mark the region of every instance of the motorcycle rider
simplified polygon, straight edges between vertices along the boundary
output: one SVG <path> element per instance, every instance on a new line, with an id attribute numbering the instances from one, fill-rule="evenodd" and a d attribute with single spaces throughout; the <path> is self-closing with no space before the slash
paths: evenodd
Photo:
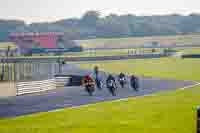
<path id="1" fill-rule="evenodd" d="M 98 77 L 99 71 L 99 67 L 97 66 L 94 67 L 94 72 L 96 76 L 97 77 Z"/>
<path id="2" fill-rule="evenodd" d="M 84 86 L 86 91 L 88 92 L 90 96 L 92 96 L 94 91 L 95 91 L 95 83 L 93 79 L 91 79 L 93 78 L 88 75 L 87 75 L 83 78 L 82 83 L 83 87 Z"/>
<path id="3" fill-rule="evenodd" d="M 100 78 L 99 77 L 99 67 L 97 66 L 94 67 L 95 81 L 96 85 L 99 90 L 103 89 L 102 88 L 102 82 Z"/>
<path id="4" fill-rule="evenodd" d="M 95 79 L 96 87 L 100 90 L 102 90 L 103 87 L 101 86 L 103 86 L 102 81 L 99 77 L 96 77 Z"/>
<path id="5" fill-rule="evenodd" d="M 126 83 L 126 78 L 125 74 L 121 72 L 118 77 L 118 80 L 122 88 L 124 88 L 124 86 Z"/>
<path id="6" fill-rule="evenodd" d="M 130 84 L 132 88 L 136 91 L 138 91 L 139 85 L 139 80 L 136 76 L 132 75 L 130 78 Z"/>
<path id="7" fill-rule="evenodd" d="M 109 91 L 112 95 L 112 96 L 116 96 L 116 92 L 115 92 L 117 88 L 116 81 L 115 83 L 115 78 L 110 74 L 107 79 L 106 82 L 107 87 Z"/>

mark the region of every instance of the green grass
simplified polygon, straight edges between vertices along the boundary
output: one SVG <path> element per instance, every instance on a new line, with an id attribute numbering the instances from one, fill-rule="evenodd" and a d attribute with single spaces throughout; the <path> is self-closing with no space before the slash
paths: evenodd
<path id="1" fill-rule="evenodd" d="M 200 34 L 192 34 L 188 35 L 184 35 L 168 36 L 161 36 L 143 37 L 137 37 L 121 38 L 103 39 L 97 39 L 83 40 L 77 41 L 80 45 L 86 48 L 111 48 L 116 47 L 114 48 L 127 47 L 136 46 L 140 46 L 144 44 L 148 44 L 154 42 L 158 42 L 163 45 L 171 45 L 176 44 L 180 45 L 187 44 L 192 45 L 190 44 L 200 45 Z"/>
<path id="2" fill-rule="evenodd" d="M 100 133 L 116 132 L 114 133 L 130 133 L 134 132 L 139 133 L 192 133 L 196 132 L 196 107 L 200 104 L 199 101 L 200 87 L 195 87 L 191 89 L 171 91 L 159 93 L 153 96 L 133 98 L 130 98 L 126 101 L 117 101 L 94 104 L 87 107 L 82 107 L 79 109 L 66 109 L 62 111 L 45 113 L 41 113 L 9 119 L 4 119 L 0 120 L 0 133 L 80 133 L 78 132 L 85 133 L 91 132 Z M 113 72 L 117 72 L 117 73 L 123 69 L 129 73 L 135 73 L 140 75 L 155 76 L 166 78 L 197 80 L 200 81 L 199 73 L 200 61 L 196 59 L 189 59 L 185 60 L 169 58 L 161 58 L 163 59 L 137 60 L 120 61 L 100 63 L 96 62 L 96 64 L 100 65 L 102 69 Z M 83 64 L 83 68 L 88 68 L 93 67 L 93 64 Z"/>
<path id="3" fill-rule="evenodd" d="M 184 54 L 200 54 L 200 48 L 189 48 L 191 49 L 186 49 L 182 50 Z"/>
<path id="4" fill-rule="evenodd" d="M 44 113 L 12 119 L 0 120 L 0 129 L 1 133 L 59 133 L 80 133 L 78 132 L 85 133 L 91 132 L 100 133 L 114 132 L 117 133 L 125 132 L 152 133 L 195 133 L 195 108 L 199 103 L 199 95 L 200 91 L 198 87 L 197 87 L 190 90 L 161 93 L 156 96 L 141 98 L 131 98 L 127 101 L 101 103 L 87 107 L 83 107 L 79 109 L 67 109 L 63 111 L 56 112 L 50 113 Z"/>
<path id="5" fill-rule="evenodd" d="M 85 64 L 82 63 L 81 66 L 88 69 L 88 68 L 93 69 L 95 65 L 99 66 L 101 70 L 114 73 L 121 73 L 119 72 L 124 71 L 128 74 L 132 74 L 148 76 L 166 78 L 184 80 L 200 80 L 200 76 L 196 73 L 200 73 L 200 63 L 199 59 L 186 59 L 168 58 L 163 58 L 159 59 L 141 59 L 135 60 L 115 61 L 109 61 L 102 63 L 104 62 L 92 62 Z"/>

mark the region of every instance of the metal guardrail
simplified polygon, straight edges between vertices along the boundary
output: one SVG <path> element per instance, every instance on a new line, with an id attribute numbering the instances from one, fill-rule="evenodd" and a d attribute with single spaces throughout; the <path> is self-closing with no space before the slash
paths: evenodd
<path id="1" fill-rule="evenodd" d="M 42 58 L 14 58 L 0 59 L 0 62 L 15 63 L 35 63 L 33 62 L 38 63 L 58 63 L 58 59 L 65 61 L 73 62 L 82 61 L 96 61 L 100 60 L 98 61 L 107 60 L 118 60 L 135 59 L 152 58 L 158 58 L 163 57 L 170 56 L 170 55 L 162 53 L 158 53 L 160 54 L 146 54 L 132 55 L 116 56 L 104 56 L 88 57 L 70 57 L 48 58 L 40 57 Z"/>
<path id="2" fill-rule="evenodd" d="M 200 54 L 185 54 L 187 55 L 182 55 L 182 58 L 200 58 Z"/>
<path id="3" fill-rule="evenodd" d="M 56 87 L 63 87 L 68 85 L 68 83 L 69 85 L 71 81 L 71 77 L 65 77 L 67 76 L 63 77 L 55 77 Z"/>
<path id="4" fill-rule="evenodd" d="M 111 50 L 116 49 L 114 50 L 122 49 L 120 50 L 127 49 L 131 49 L 144 48 L 148 48 L 146 49 L 150 48 L 148 49 L 157 48 L 192 48 L 190 47 L 195 48 L 199 48 L 200 46 L 200 45 L 196 44 L 184 44 L 180 45 L 181 44 L 177 45 L 168 45 L 154 46 L 146 46 L 136 45 L 125 47 L 113 47 L 105 48 L 101 47 L 93 48 L 83 48 L 83 49 L 88 51 L 91 50 Z"/>
<path id="5" fill-rule="evenodd" d="M 55 79 L 51 79 L 47 80 L 39 81 L 23 82 L 20 82 L 16 83 L 17 91 L 17 95 L 21 95 L 34 93 L 47 91 L 50 90 L 56 89 L 56 84 Z"/>
<path id="6" fill-rule="evenodd" d="M 56 76 L 55 79 L 44 80 L 40 81 L 21 82 L 17 82 L 16 85 L 17 91 L 17 95 L 22 95 L 36 93 L 52 90 L 59 88 L 63 88 L 63 87 L 72 85 L 72 78 L 74 77 L 66 76 Z"/>
<path id="7" fill-rule="evenodd" d="M 56 85 L 57 87 L 72 86 L 81 86 L 82 85 L 82 81 L 81 83 L 83 76 L 77 75 L 56 75 L 55 77 L 56 81 Z"/>

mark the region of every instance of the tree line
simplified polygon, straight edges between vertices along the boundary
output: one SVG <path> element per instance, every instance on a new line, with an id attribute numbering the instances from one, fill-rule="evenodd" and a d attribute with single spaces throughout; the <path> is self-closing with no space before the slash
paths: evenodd
<path id="1" fill-rule="evenodd" d="M 191 14 L 186 16 L 177 14 L 164 15 L 142 16 L 138 16 L 131 14 L 120 15 L 114 14 L 110 14 L 106 16 L 102 17 L 101 13 L 97 11 L 87 11 L 82 17 L 78 18 L 73 18 L 65 19 L 49 23 L 34 23 L 27 25 L 24 21 L 16 20 L 0 20 L 0 41 L 4 41 L 8 40 L 8 34 L 11 32 L 64 32 L 67 39 L 72 40 L 84 39 L 99 38 L 127 37 L 142 36 L 164 35 L 168 35 L 185 34 L 193 32 L 200 32 L 200 14 L 196 13 Z"/>

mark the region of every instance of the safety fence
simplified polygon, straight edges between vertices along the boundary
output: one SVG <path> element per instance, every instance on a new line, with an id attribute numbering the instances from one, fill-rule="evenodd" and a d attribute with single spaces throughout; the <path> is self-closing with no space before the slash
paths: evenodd
<path id="1" fill-rule="evenodd" d="M 54 75 L 60 73 L 61 73 L 62 69 L 61 69 L 62 67 L 57 63 L 45 63 L 29 62 L 13 63 L 9 63 L 1 62 L 0 60 L 0 81 L 15 81 L 19 82 L 38 81 L 50 79 L 54 78 Z"/>
<path id="2" fill-rule="evenodd" d="M 17 91 L 17 95 L 21 95 L 34 93 L 47 91 L 50 90 L 56 89 L 56 83 L 55 79 L 51 79 L 47 80 L 38 81 L 24 82 L 17 82 L 16 85 Z"/>

